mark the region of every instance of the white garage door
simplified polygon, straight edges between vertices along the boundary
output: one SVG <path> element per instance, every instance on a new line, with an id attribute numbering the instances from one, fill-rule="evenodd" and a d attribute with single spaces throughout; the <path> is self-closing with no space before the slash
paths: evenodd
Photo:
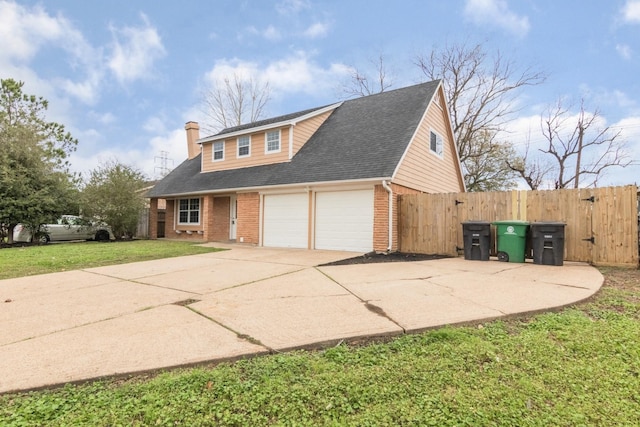
<path id="1" fill-rule="evenodd" d="M 263 209 L 264 215 L 263 246 L 304 248 L 308 248 L 308 218 L 309 206 L 307 193 L 298 193 L 294 194 L 265 195 Z"/>
<path id="2" fill-rule="evenodd" d="M 373 250 L 373 211 L 374 201 L 373 190 L 359 190 L 355 191 L 321 192 L 316 194 L 316 212 L 315 249 L 321 249 L 353 251 L 366 253 Z"/>

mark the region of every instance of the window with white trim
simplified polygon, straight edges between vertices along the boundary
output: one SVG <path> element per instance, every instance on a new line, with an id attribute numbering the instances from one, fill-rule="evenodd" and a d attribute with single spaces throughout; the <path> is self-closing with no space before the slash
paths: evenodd
<path id="1" fill-rule="evenodd" d="M 179 199 L 178 212 L 178 224 L 199 224 L 200 212 L 200 198 L 192 198 L 190 199 Z"/>
<path id="2" fill-rule="evenodd" d="M 438 134 L 433 131 L 430 131 L 430 150 L 439 156 L 443 156 L 443 138 Z"/>
<path id="3" fill-rule="evenodd" d="M 218 141 L 213 143 L 213 161 L 220 161 L 224 160 L 224 141 Z"/>
<path id="4" fill-rule="evenodd" d="M 280 130 L 272 131 L 266 133 L 265 141 L 266 149 L 265 148 L 266 153 L 271 153 L 280 152 Z"/>
<path id="5" fill-rule="evenodd" d="M 250 149 L 251 141 L 250 136 L 242 136 L 237 139 L 237 157 L 246 157 L 250 156 Z"/>

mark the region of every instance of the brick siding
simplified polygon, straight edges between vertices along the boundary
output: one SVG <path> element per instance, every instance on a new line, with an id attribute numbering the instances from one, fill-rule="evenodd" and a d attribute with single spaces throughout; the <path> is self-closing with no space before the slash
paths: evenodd
<path id="1" fill-rule="evenodd" d="M 257 244 L 259 243 L 259 221 L 260 195 L 256 192 L 251 193 L 239 193 L 237 196 L 237 237 L 236 241 L 239 242 Z"/>
<path id="2" fill-rule="evenodd" d="M 374 191 L 374 219 L 373 242 L 374 251 L 380 252 L 388 250 L 388 205 L 389 197 L 387 192 L 382 185 L 376 185 Z M 397 205 L 398 195 L 403 194 L 415 194 L 422 193 L 419 191 L 391 183 L 390 186 L 393 193 L 393 210 L 392 214 L 393 228 L 391 251 L 398 251 L 398 233 L 397 226 L 398 222 L 397 215 Z"/>

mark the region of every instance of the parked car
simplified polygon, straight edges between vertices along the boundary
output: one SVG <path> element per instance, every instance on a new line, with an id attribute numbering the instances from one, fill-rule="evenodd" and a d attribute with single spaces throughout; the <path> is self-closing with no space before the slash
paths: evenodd
<path id="1" fill-rule="evenodd" d="M 41 224 L 35 235 L 29 227 L 19 224 L 14 228 L 13 237 L 14 242 L 27 242 L 38 241 L 41 243 L 47 243 L 51 241 L 90 240 L 103 241 L 114 240 L 115 237 L 110 227 L 106 224 L 90 220 L 79 216 L 69 215 L 64 215 L 59 218 L 57 222 L 52 224 Z"/>

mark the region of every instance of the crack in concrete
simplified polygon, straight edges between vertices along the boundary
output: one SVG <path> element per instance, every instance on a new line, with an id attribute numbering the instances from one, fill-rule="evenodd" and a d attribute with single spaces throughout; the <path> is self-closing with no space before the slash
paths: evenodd
<path id="1" fill-rule="evenodd" d="M 370 303 L 369 301 L 362 298 L 354 292 L 345 286 L 340 283 L 329 275 L 318 268 L 314 266 L 314 268 L 330 280 L 335 283 L 357 299 L 362 303 L 363 303 L 366 309 L 380 316 L 385 318 L 394 324 L 398 327 L 405 333 L 408 331 L 405 328 L 389 315 L 382 308 Z"/>
<path id="2" fill-rule="evenodd" d="M 235 330 L 231 327 L 201 312 L 190 306 L 182 306 L 185 308 L 197 315 L 198 315 L 223 328 L 235 334 L 238 339 L 241 339 L 255 345 L 260 346 L 266 349 L 270 352 L 275 352 L 274 349 L 264 344 L 258 339 L 251 336 L 247 334 L 244 334 Z"/>
<path id="3" fill-rule="evenodd" d="M 211 294 L 221 292 L 226 290 L 233 289 L 249 285 L 276 278 L 281 277 L 299 272 L 307 268 L 301 268 L 301 269 L 274 275 L 273 276 L 265 277 L 251 281 L 242 283 L 235 285 L 216 290 L 210 293 Z M 206 293 L 202 295 L 207 295 Z"/>
<path id="4" fill-rule="evenodd" d="M 565 287 L 578 289 L 591 290 L 591 288 L 583 286 L 572 285 L 560 283 L 551 282 L 539 281 L 535 281 L 535 282 L 548 284 Z"/>

